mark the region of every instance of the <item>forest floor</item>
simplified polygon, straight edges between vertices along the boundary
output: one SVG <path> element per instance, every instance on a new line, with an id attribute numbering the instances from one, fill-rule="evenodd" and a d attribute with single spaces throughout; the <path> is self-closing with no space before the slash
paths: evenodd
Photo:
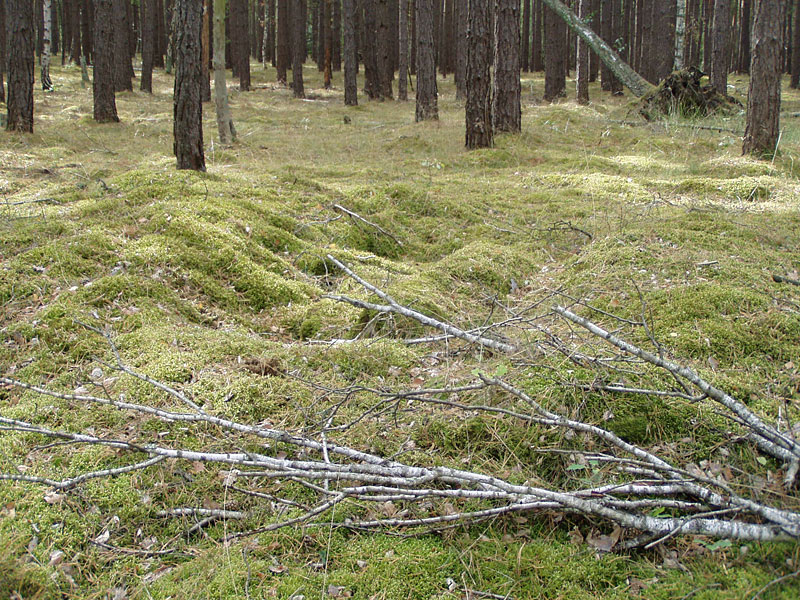
<path id="1" fill-rule="evenodd" d="M 571 295 L 632 320 L 645 313 L 655 336 L 671 354 L 770 418 L 797 415 L 800 398 L 800 287 L 773 281 L 773 273 L 797 279 L 800 261 L 800 159 L 800 93 L 785 89 L 780 154 L 770 162 L 740 156 L 744 116 L 643 123 L 628 97 L 611 98 L 593 85 L 591 105 L 541 104 L 542 78 L 523 79 L 523 134 L 498 137 L 493 149 L 468 152 L 463 149 L 464 113 L 450 80 L 440 80 L 440 122 L 414 124 L 414 103 L 361 101 L 359 108 L 343 107 L 340 73 L 326 92 L 316 68 L 305 68 L 307 101 L 293 100 L 290 90 L 273 85 L 275 71 L 253 66 L 253 92 L 229 94 L 239 140 L 231 147 L 218 146 L 212 103 L 203 107 L 207 174 L 176 171 L 172 154 L 172 83 L 167 75 L 156 73 L 153 96 L 138 91 L 116 95 L 121 124 L 93 123 L 91 89 L 81 88 L 79 68 L 53 68 L 54 93 L 36 92 L 36 134 L 0 136 L 0 374 L 65 391 L 85 390 L 99 359 L 112 359 L 106 341 L 79 323 L 111 329 L 124 361 L 151 376 L 187 391 L 211 413 L 297 431 L 314 428 L 327 401 L 310 381 L 340 388 L 357 383 L 391 390 L 470 382 L 476 369 L 503 372 L 538 397 L 687 464 L 729 465 L 762 481 L 756 493 L 796 508 L 797 493 L 781 488 L 779 466 L 739 444 L 731 450 L 710 407 L 664 398 L 583 394 L 563 382 L 578 376 L 569 360 L 530 352 L 512 359 L 458 344 L 404 345 L 402 338 L 433 333 L 412 320 L 385 318 L 321 297 L 331 289 L 368 300 L 359 286 L 328 273 L 330 252 L 408 305 L 468 329 L 511 307 L 550 306 Z M 726 543 L 679 537 L 647 551 L 599 553 L 587 540 L 610 529 L 601 522 L 552 514 L 506 517 L 419 536 L 329 528 L 285 529 L 223 545 L 224 534 L 279 519 L 265 501 L 226 490 L 220 466 L 168 461 L 146 470 L 88 482 L 70 492 L 56 494 L 41 485 L 0 481 L 0 598 L 182 598 L 349 597 L 361 599 L 464 598 L 470 588 L 501 598 L 751 598 L 793 598 L 800 596 L 798 578 L 776 579 L 800 571 L 800 546 L 787 543 Z M 455 464 L 486 472 L 568 486 L 586 475 L 565 457 L 537 454 L 536 445 L 558 443 L 545 428 L 427 406 L 399 419 L 369 418 L 335 438 L 388 457 L 403 450 L 406 462 Z M 207 449 L 216 447 L 218 431 L 170 426 L 153 419 L 0 387 L 0 414 L 55 428 Z M 127 462 L 111 448 L 49 443 L 35 434 L 0 432 L 0 471 L 60 477 Z M 158 510 L 184 506 L 256 511 L 248 521 L 219 521 L 187 538 L 192 518 L 160 518 Z M 110 377 L 103 384 L 113 393 L 167 407 L 174 403 L 137 382 Z M 747 78 L 733 75 L 731 93 L 744 101 Z M 334 210 L 334 203 L 348 208 L 392 235 Z M 359 336 L 360 342 L 333 346 L 308 342 Z"/>

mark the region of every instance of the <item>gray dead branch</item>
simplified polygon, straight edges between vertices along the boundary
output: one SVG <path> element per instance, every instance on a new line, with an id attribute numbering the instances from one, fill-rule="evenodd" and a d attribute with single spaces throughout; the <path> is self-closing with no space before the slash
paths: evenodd
<path id="1" fill-rule="evenodd" d="M 138 415 L 191 431 L 216 432 L 214 451 L 149 440 L 120 439 L 88 431 L 71 431 L 14 417 L 0 404 L 0 435 L 32 434 L 65 443 L 107 446 L 130 458 L 130 464 L 61 478 L 43 473 L 44 466 L 1 474 L 0 479 L 46 486 L 65 494 L 91 479 L 120 476 L 181 462 L 215 465 L 225 473 L 219 492 L 220 498 L 238 494 L 261 507 L 246 511 L 161 506 L 153 508 L 154 516 L 196 519 L 192 533 L 219 519 L 251 527 L 225 534 L 227 541 L 292 526 L 367 529 L 406 528 L 427 531 L 524 512 L 543 511 L 576 514 L 615 525 L 625 532 L 612 546 L 619 549 L 656 544 L 680 535 L 700 535 L 718 539 L 770 541 L 800 539 L 800 513 L 772 503 L 773 495 L 752 495 L 748 484 L 744 485 L 626 440 L 603 426 L 572 416 L 527 392 L 511 375 L 479 373 L 465 384 L 395 391 L 358 386 L 335 390 L 314 382 L 313 387 L 328 400 L 316 427 L 295 432 L 218 416 L 203 409 L 204 400 L 146 376 L 127 366 L 108 336 L 116 362 L 105 366 L 172 399 L 151 404 L 113 395 L 100 385 L 101 394 L 67 393 L 0 375 L 0 385 L 50 398 Z M 548 432 L 563 432 L 562 439 L 587 440 L 584 450 L 567 447 L 534 448 L 573 461 L 573 468 L 590 470 L 603 480 L 573 478 L 574 490 L 557 487 L 548 475 L 538 476 L 531 465 L 529 480 L 521 484 L 495 474 L 437 461 L 411 462 L 400 460 L 402 453 L 388 457 L 347 444 L 347 433 L 368 418 L 385 426 L 403 419 L 410 428 L 413 420 L 438 409 L 465 416 L 479 414 L 515 421 Z M 644 365 L 656 366 L 672 377 L 677 389 L 640 386 L 603 380 L 585 389 L 586 393 L 646 394 L 681 402 L 712 403 L 726 416 L 739 437 L 784 465 L 785 490 L 793 483 L 800 460 L 800 446 L 794 437 L 688 368 L 662 357 L 641 348 L 567 308 L 556 307 L 548 327 L 531 318 L 528 334 L 538 334 L 543 344 L 579 363 L 625 375 Z M 332 296 L 355 305 L 408 316 L 456 338 L 509 353 L 523 346 L 487 338 L 483 332 L 470 333 L 407 308 L 329 255 L 328 259 L 350 278 L 386 303 L 382 305 Z M 286 492 L 288 482 L 299 484 L 307 491 L 302 501 Z M 593 339 L 598 353 L 605 343 L 617 354 L 591 355 L 585 345 Z M 626 327 L 642 326 L 637 322 L 622 318 L 616 322 Z M 565 321 L 580 328 L 563 333 Z M 308 490 L 316 496 L 316 502 L 307 502 Z M 357 413 L 341 410 L 359 406 Z"/>

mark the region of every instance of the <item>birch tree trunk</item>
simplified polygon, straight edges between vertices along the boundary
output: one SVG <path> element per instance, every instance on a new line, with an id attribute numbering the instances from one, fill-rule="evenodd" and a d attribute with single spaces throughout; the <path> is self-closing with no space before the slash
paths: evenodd
<path id="1" fill-rule="evenodd" d="M 53 86 L 50 75 L 51 39 L 51 0 L 43 0 L 43 31 L 41 61 L 41 77 L 42 89 L 45 91 L 51 91 Z"/>
<path id="2" fill-rule="evenodd" d="M 686 12 L 687 0 L 677 0 L 676 22 L 675 35 L 675 44 L 674 65 L 675 69 L 679 70 L 684 68 L 684 53 L 686 33 Z"/>
<path id="3" fill-rule="evenodd" d="M 618 54 L 591 29 L 587 26 L 560 0 L 542 0 L 552 11 L 565 21 L 568 27 L 587 43 L 604 64 L 617 76 L 624 86 L 628 88 L 635 96 L 642 97 L 654 87 L 649 83 L 620 58 Z"/>
<path id="4" fill-rule="evenodd" d="M 213 7 L 213 56 L 214 82 L 216 117 L 220 143 L 224 145 L 230 144 L 235 140 L 236 134 L 229 108 L 227 90 L 225 66 L 225 27 L 224 23 L 225 17 L 226 0 L 214 0 Z"/>

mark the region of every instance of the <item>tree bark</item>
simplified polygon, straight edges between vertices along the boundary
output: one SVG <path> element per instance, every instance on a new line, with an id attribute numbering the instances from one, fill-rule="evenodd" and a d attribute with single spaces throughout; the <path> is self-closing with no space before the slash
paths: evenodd
<path id="1" fill-rule="evenodd" d="M 305 56 L 306 33 L 305 28 L 305 4 L 306 0 L 297 0 L 292 11 L 293 29 L 291 38 L 293 47 L 292 58 L 292 72 L 293 78 L 292 82 L 293 94 L 295 98 L 305 99 L 303 73 L 303 64 Z"/>
<path id="2" fill-rule="evenodd" d="M 577 42 L 576 73 L 576 98 L 578 103 L 585 105 L 589 103 L 589 47 L 580 37 Z M 590 0 L 579 0 L 579 9 L 578 16 L 583 22 L 589 15 L 589 8 Z"/>
<path id="3" fill-rule="evenodd" d="M 493 132 L 491 116 L 491 76 L 490 72 L 492 48 L 491 13 L 489 0 L 469 0 L 467 59 L 466 137 L 465 144 L 468 149 L 491 147 L 493 143 Z"/>
<path id="4" fill-rule="evenodd" d="M 714 0 L 714 13 L 712 29 L 712 54 L 710 78 L 711 85 L 721 94 L 727 95 L 727 80 L 729 65 L 729 46 L 728 42 L 730 33 L 730 0 Z"/>
<path id="5" fill-rule="evenodd" d="M 790 86 L 795 89 L 800 88 L 800 0 L 797 0 L 794 4 L 794 32 L 792 48 L 792 65 Z"/>
<path id="6" fill-rule="evenodd" d="M 332 58 L 333 44 L 332 21 L 332 0 L 322 0 L 324 3 L 324 44 L 323 49 L 324 53 L 323 58 L 323 76 L 325 89 L 331 89 L 332 85 Z"/>
<path id="7" fill-rule="evenodd" d="M 277 53 L 276 57 L 277 79 L 278 83 L 286 86 L 287 80 L 287 72 L 290 54 L 289 41 L 289 19 L 288 0 L 277 0 Z"/>
<path id="8" fill-rule="evenodd" d="M 220 144 L 229 146 L 235 139 L 236 133 L 231 116 L 228 100 L 225 65 L 225 18 L 226 0 L 213 0 L 213 57 L 214 87 L 216 118 Z"/>
<path id="9" fill-rule="evenodd" d="M 337 72 L 342 70 L 341 47 L 342 26 L 341 21 L 341 0 L 333 0 L 332 9 L 332 71 Z"/>
<path id="10" fill-rule="evenodd" d="M 235 71 L 239 78 L 241 91 L 250 91 L 250 86 L 249 43 L 247 10 L 248 6 L 248 0 L 230 0 L 229 11 L 232 59 L 235 66 Z"/>
<path id="11" fill-rule="evenodd" d="M 42 5 L 42 21 L 43 25 L 42 46 L 40 64 L 40 68 L 42 88 L 45 91 L 50 91 L 54 88 L 50 76 L 51 38 L 51 0 L 43 0 Z"/>
<path id="12" fill-rule="evenodd" d="M 128 32 L 129 26 L 127 15 L 126 0 L 114 0 L 114 25 L 113 29 L 114 37 L 114 47 L 113 51 L 114 63 L 114 78 L 115 92 L 128 91 L 132 91 L 132 83 L 130 75 L 131 63 L 129 48 L 129 36 Z"/>
<path id="13" fill-rule="evenodd" d="M 378 21 L 377 12 L 377 0 L 362 0 L 363 12 L 363 46 L 362 59 L 364 63 L 365 78 L 364 79 L 366 93 L 370 99 L 379 99 L 381 94 L 380 76 L 378 66 L 378 58 L 377 25 Z"/>
<path id="14" fill-rule="evenodd" d="M 6 130 L 33 133 L 34 102 L 33 97 L 34 75 L 34 58 L 35 44 L 33 3 L 28 0 L 6 0 L 7 65 L 8 71 L 7 115 Z"/>
<path id="15" fill-rule="evenodd" d="M 6 21 L 5 12 L 6 5 L 5 0 L 0 0 L 0 102 L 5 102 L 6 100 L 4 78 L 6 67 Z"/>
<path id="16" fill-rule="evenodd" d="M 438 97 L 434 44 L 434 26 L 433 13 L 435 0 L 415 0 L 416 10 L 415 21 L 417 25 L 416 74 L 416 103 L 415 120 L 418 122 L 426 120 L 438 120 Z"/>
<path id="17" fill-rule="evenodd" d="M 522 0 L 523 4 L 523 14 L 521 40 L 521 70 L 527 73 L 530 69 L 530 40 L 531 18 L 531 6 L 532 0 Z"/>
<path id="18" fill-rule="evenodd" d="M 466 99 L 466 65 L 467 43 L 468 15 L 468 0 L 463 0 L 457 4 L 456 10 L 455 37 L 454 48 L 455 54 L 454 75 L 456 86 L 456 98 L 460 100 Z"/>
<path id="19" fill-rule="evenodd" d="M 143 10 L 142 45 L 142 72 L 140 82 L 140 89 L 145 92 L 152 93 L 152 77 L 155 47 L 156 45 L 156 21 L 158 17 L 156 13 L 157 6 L 155 0 L 143 0 L 142 6 Z M 95 38 L 99 34 L 95 30 Z"/>
<path id="20" fill-rule="evenodd" d="M 119 122 L 115 101 L 114 70 L 114 52 L 115 48 L 113 0 L 95 0 L 94 45 L 95 53 L 93 67 L 93 98 L 94 104 L 93 113 L 94 121 L 103 122 Z"/>
<path id="21" fill-rule="evenodd" d="M 201 89 L 202 91 L 202 54 L 201 41 L 202 19 L 202 4 L 196 0 L 175 0 L 176 17 L 174 107 L 174 153 L 177 159 L 177 168 L 201 171 L 206 171 L 203 150 Z"/>
<path id="22" fill-rule="evenodd" d="M 738 73 L 748 73 L 750 64 L 750 37 L 751 15 L 751 0 L 742 0 L 741 9 L 739 47 L 739 57 L 737 69 Z M 797 14 L 795 14 L 795 29 L 797 22 Z M 797 32 L 795 31 L 795 41 L 797 38 Z M 796 50 L 793 45 L 793 52 Z"/>
<path id="23" fill-rule="evenodd" d="M 357 84 L 358 60 L 356 50 L 356 35 L 355 26 L 356 0 L 343 0 L 343 9 L 344 13 L 343 28 L 344 79 L 345 95 L 344 101 L 346 106 L 355 106 L 358 104 L 357 93 L 358 95 Z"/>
<path id="24" fill-rule="evenodd" d="M 548 102 L 554 102 L 557 98 L 565 96 L 566 86 L 565 74 L 566 70 L 565 42 L 566 30 L 564 23 L 548 6 L 544 11 L 545 64 L 545 83 L 544 100 Z"/>
<path id="25" fill-rule="evenodd" d="M 686 18 L 687 0 L 677 0 L 676 11 L 675 40 L 674 64 L 675 69 L 684 69 L 684 61 L 686 33 Z"/>
<path id="26" fill-rule="evenodd" d="M 380 93 L 381 99 L 389 100 L 393 100 L 393 91 L 392 84 L 394 75 L 394 71 L 391 56 L 392 52 L 391 47 L 391 39 L 390 28 L 391 18 L 388 0 L 377 0 L 377 64 L 380 87 Z"/>
<path id="27" fill-rule="evenodd" d="M 779 125 L 781 90 L 781 58 L 785 4 L 784 0 L 754 0 L 754 13 L 753 40 L 745 136 L 743 144 L 743 153 L 770 156 L 776 152 L 779 134 Z"/>
<path id="28" fill-rule="evenodd" d="M 408 101 L 407 85 L 408 83 L 408 0 L 399 0 L 398 14 L 398 23 L 399 33 L 398 38 L 399 42 L 398 67 L 398 100 L 403 101 Z"/>
<path id="29" fill-rule="evenodd" d="M 211 48 L 211 35 L 210 26 L 211 0 L 203 0 L 202 15 L 202 36 L 201 40 L 202 46 L 201 62 L 202 74 L 202 85 L 201 98 L 202 102 L 207 102 L 211 100 L 210 74 Z"/>
<path id="30" fill-rule="evenodd" d="M 510 132 L 521 132 L 521 94 L 520 71 L 520 16 L 519 0 L 497 0 L 495 15 L 494 75 L 492 101 L 492 111 L 493 127 L 495 131 Z"/>
<path id="31" fill-rule="evenodd" d="M 593 31 L 581 22 L 575 14 L 559 0 L 541 0 L 566 23 L 569 28 L 588 44 L 604 64 L 606 64 L 619 79 L 635 96 L 641 97 L 653 88 L 649 83 L 620 58 L 618 54 Z"/>

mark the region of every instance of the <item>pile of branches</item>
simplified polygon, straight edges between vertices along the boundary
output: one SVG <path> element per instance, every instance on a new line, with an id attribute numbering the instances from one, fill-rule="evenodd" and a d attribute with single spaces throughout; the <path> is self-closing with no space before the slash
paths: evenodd
<path id="1" fill-rule="evenodd" d="M 742 104 L 732 97 L 721 93 L 708 84 L 702 85 L 701 80 L 705 73 L 694 67 L 676 71 L 664 79 L 656 88 L 645 95 L 638 103 L 639 113 L 648 121 L 675 114 L 685 118 L 704 117 L 713 114 L 730 114 L 742 108 Z"/>
<path id="2" fill-rule="evenodd" d="M 84 473 L 65 479 L 14 472 L 0 473 L 0 479 L 41 484 L 66 493 L 87 481 L 152 468 L 164 461 L 215 463 L 228 470 L 219 497 L 240 493 L 282 510 L 231 511 L 196 507 L 172 507 L 159 515 L 195 515 L 199 527 L 216 519 L 234 519 L 249 525 L 226 535 L 226 541 L 289 526 L 365 529 L 406 527 L 428 531 L 513 513 L 542 511 L 581 515 L 616 526 L 617 535 L 609 546 L 617 549 L 650 546 L 677 535 L 700 535 L 718 539 L 771 541 L 800 539 L 800 513 L 752 494 L 749 486 L 679 462 L 623 438 L 602 426 L 573 417 L 530 395 L 505 372 L 476 373 L 473 380 L 460 386 L 398 390 L 351 388 L 336 390 L 314 384 L 329 399 L 338 398 L 321 414 L 317 431 L 292 431 L 226 418 L 205 412 L 200 400 L 132 369 L 123 361 L 110 336 L 106 335 L 117 362 L 105 366 L 155 388 L 173 400 L 173 409 L 139 402 L 109 393 L 66 393 L 3 376 L 0 381 L 4 386 L 86 405 L 101 406 L 160 420 L 176 428 L 215 432 L 215 450 L 136 441 L 50 427 L 7 416 L 0 405 L 0 427 L 4 435 L 35 434 L 64 443 L 108 446 L 131 457 L 129 465 Z M 530 363 L 531 347 L 559 352 L 579 366 L 614 371 L 620 376 L 657 368 L 675 383 L 664 390 L 636 387 L 626 380 L 610 383 L 607 375 L 584 387 L 587 393 L 639 394 L 711 405 L 733 428 L 722 436 L 753 444 L 753 449 L 783 465 L 784 486 L 791 490 L 800 466 L 800 447 L 792 430 L 761 416 L 690 369 L 665 358 L 660 346 L 651 353 L 577 313 L 575 307 L 556 306 L 534 317 L 528 307 L 509 314 L 504 323 L 467 331 L 405 306 L 330 255 L 328 261 L 381 300 L 381 304 L 347 296 L 331 298 L 380 313 L 393 313 L 415 319 L 441 331 L 426 342 L 461 340 Z M 387 425 L 423 406 L 469 415 L 485 414 L 554 432 L 563 431 L 563 438 L 586 442 L 584 449 L 541 449 L 567 456 L 581 464 L 597 465 L 605 481 L 560 490 L 546 474 L 519 483 L 489 472 L 456 467 L 435 460 L 410 462 L 346 444 L 347 431 L 371 418 Z M 376 504 L 396 503 L 407 508 L 388 514 L 367 508 Z M 359 404 L 358 416 L 344 409 L 358 396 L 372 398 L 367 407 Z M 302 486 L 304 499 L 289 496 L 287 481 Z M 309 490 L 317 501 L 308 503 Z M 628 320 L 628 325 L 648 326 Z M 424 501 L 426 510 L 416 510 Z"/>

